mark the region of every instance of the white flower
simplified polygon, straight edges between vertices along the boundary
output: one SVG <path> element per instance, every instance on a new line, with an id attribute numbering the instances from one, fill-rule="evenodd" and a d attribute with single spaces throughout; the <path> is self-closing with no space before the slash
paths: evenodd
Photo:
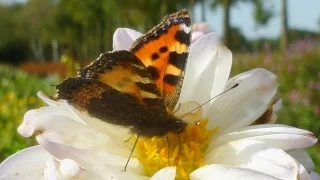
<path id="1" fill-rule="evenodd" d="M 168 136 L 170 146 L 184 148 L 179 152 L 174 150 L 165 152 L 153 143 L 161 144 L 164 138 L 159 137 L 141 140 L 138 144 L 135 156 L 146 156 L 138 158 L 132 157 L 125 173 L 123 169 L 131 150 L 132 145 L 131 141 L 127 141 L 131 135 L 126 129 L 92 118 L 70 106 L 64 101 L 54 101 L 41 92 L 37 94 L 48 106 L 29 111 L 25 114 L 23 122 L 17 130 L 23 137 L 29 137 L 36 133 L 41 133 L 36 137 L 40 145 L 25 149 L 11 156 L 0 165 L 0 179 L 118 179 L 151 179 L 158 180 L 179 178 L 204 179 L 320 179 L 318 175 L 313 171 L 314 165 L 311 159 L 302 149 L 313 145 L 318 141 L 311 132 L 279 124 L 270 124 L 254 125 L 257 119 L 263 118 L 265 122 L 274 122 L 276 118 L 276 112 L 281 104 L 277 94 L 278 85 L 274 74 L 263 69 L 256 69 L 237 75 L 229 80 L 232 58 L 232 54 L 226 47 L 219 45 L 217 33 L 208 33 L 192 43 L 183 86 L 175 115 L 182 118 L 190 124 L 185 133 L 179 136 L 179 141 L 174 140 L 176 135 Z M 118 29 L 114 35 L 114 49 L 128 49 L 134 40 L 142 34 L 131 29 Z M 190 114 L 187 114 L 200 104 L 204 103 L 227 89 L 228 90 Z M 171 167 L 161 168 L 168 165 L 166 158 L 169 152 Z M 239 83 L 236 88 L 228 89 Z M 154 165 L 154 159 L 160 163 Z M 156 157 L 149 154 L 156 153 Z"/>

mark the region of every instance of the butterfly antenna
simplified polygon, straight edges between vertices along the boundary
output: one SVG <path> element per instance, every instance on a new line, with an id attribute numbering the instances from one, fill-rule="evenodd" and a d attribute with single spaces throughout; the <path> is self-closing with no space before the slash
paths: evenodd
<path id="1" fill-rule="evenodd" d="M 139 130 L 137 136 L 137 138 L 131 151 L 130 156 L 129 156 L 124 168 L 124 172 L 126 172 L 127 167 L 131 158 L 137 143 L 141 133 L 141 130 Z"/>
<path id="2" fill-rule="evenodd" d="M 217 95 L 211 98 L 202 104 L 192 110 L 180 117 L 180 119 L 181 119 L 186 116 L 193 112 L 194 111 L 200 108 L 204 105 L 208 103 L 212 100 L 221 95 L 239 86 L 240 84 L 240 82 L 237 82 L 237 83 L 233 85 L 233 86 Z"/>

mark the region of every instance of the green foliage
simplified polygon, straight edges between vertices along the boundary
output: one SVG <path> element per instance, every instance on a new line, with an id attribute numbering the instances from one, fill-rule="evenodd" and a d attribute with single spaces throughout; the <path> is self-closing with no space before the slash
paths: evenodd
<path id="1" fill-rule="evenodd" d="M 119 27 L 134 27 L 141 31 L 149 29 L 161 20 L 163 16 L 176 11 L 182 8 L 190 7 L 193 1 L 175 0 L 161 0 L 145 1 L 123 0 L 110 0 L 106 1 L 96 0 L 85 1 L 71 0 L 29 0 L 24 5 L 0 6 L 0 28 L 2 32 L 0 34 L 0 59 L 5 60 L 10 63 L 14 59 L 18 63 L 24 60 L 31 59 L 41 61 L 52 60 L 53 42 L 57 42 L 59 47 L 58 52 L 61 56 L 66 51 L 72 51 L 77 59 L 83 60 L 94 59 L 101 53 L 112 49 L 112 40 L 114 31 Z M 7 52 L 14 52 L 10 57 Z M 24 47 L 21 48 L 20 44 Z M 18 53 L 19 51 L 24 53 Z"/>
<path id="2" fill-rule="evenodd" d="M 19 150 L 31 145 L 35 144 L 34 139 L 25 139 L 20 136 L 17 132 L 17 127 L 21 124 L 23 117 L 24 113 L 30 109 L 37 108 L 44 105 L 44 104 L 36 95 L 39 90 L 47 92 L 54 92 L 54 88 L 49 84 L 56 84 L 56 78 L 52 79 L 53 78 L 40 79 L 36 77 L 31 76 L 21 71 L 9 66 L 1 65 L 0 66 L 0 124 L 1 129 L 0 134 L 1 139 L 0 142 L 0 161 Z"/>
<path id="3" fill-rule="evenodd" d="M 5 7 L 1 7 L 0 5 L 0 31 L 1 29 L 0 38 L 0 61 L 8 60 L 12 60 L 11 61 L 10 63 L 15 64 L 19 64 L 22 59 L 28 55 L 28 50 L 29 50 L 26 45 L 26 41 L 15 33 L 15 29 L 17 29 L 17 27 L 15 21 L 16 17 L 14 13 L 11 12 L 18 12 L 23 8 L 19 5 L 13 5 L 15 6 Z"/>
<path id="4" fill-rule="evenodd" d="M 264 7 L 262 0 L 255 0 L 257 1 L 253 1 L 255 6 L 254 11 L 254 18 L 258 25 L 266 25 L 270 19 L 271 18 L 274 16 L 274 13 L 272 8 L 268 8 Z"/>

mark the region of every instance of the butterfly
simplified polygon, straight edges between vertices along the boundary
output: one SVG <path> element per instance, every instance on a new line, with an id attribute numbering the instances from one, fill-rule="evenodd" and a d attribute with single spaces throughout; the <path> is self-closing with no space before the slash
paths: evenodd
<path id="1" fill-rule="evenodd" d="M 133 133 L 137 133 L 148 137 L 165 135 L 169 132 L 181 133 L 188 124 L 173 115 L 173 110 L 178 100 L 183 81 L 184 71 L 186 66 L 191 40 L 191 18 L 189 12 L 184 9 L 173 14 L 166 16 L 161 23 L 154 27 L 135 41 L 129 50 L 110 51 L 102 54 L 94 61 L 89 65 L 77 71 L 79 76 L 68 78 L 55 87 L 58 89 L 57 98 L 67 100 L 67 102 L 76 108 L 87 112 L 92 116 L 108 123 L 129 127 Z"/>

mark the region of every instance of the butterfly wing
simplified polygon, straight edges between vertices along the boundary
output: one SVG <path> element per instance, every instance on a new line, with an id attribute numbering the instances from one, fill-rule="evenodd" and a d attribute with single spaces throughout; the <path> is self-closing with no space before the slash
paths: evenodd
<path id="1" fill-rule="evenodd" d="M 118 51 L 105 53 L 101 54 L 99 58 L 88 66 L 78 71 L 80 76 L 84 78 L 89 78 L 98 80 L 103 83 L 120 92 L 123 93 L 129 94 L 136 97 L 142 105 L 152 107 L 152 104 L 147 104 L 148 100 L 145 99 L 156 99 L 159 101 L 163 101 L 155 84 L 146 68 L 137 57 L 130 52 L 124 50 Z"/>
<path id="2" fill-rule="evenodd" d="M 145 124 L 150 126 L 149 124 L 153 123 L 156 118 L 167 115 L 166 109 L 163 103 L 163 99 L 160 95 L 158 90 L 148 71 L 146 71 L 145 66 L 131 52 L 125 51 L 118 51 L 101 54 L 98 59 L 86 67 L 79 70 L 79 77 L 69 78 L 67 79 L 57 86 L 58 92 L 58 98 L 67 100 L 69 103 L 81 110 L 85 110 L 92 116 L 107 122 L 119 125 L 128 126 L 132 126 L 137 130 L 141 129 L 141 124 Z"/>
<path id="3" fill-rule="evenodd" d="M 164 103 L 168 110 L 172 110 L 177 102 L 182 84 L 184 72 L 188 56 L 190 43 L 191 43 L 191 18 L 187 10 L 182 10 L 164 18 L 162 22 L 147 33 L 136 40 L 136 41 L 131 48 L 130 51 L 134 53 L 142 62 L 151 75 L 160 93 L 164 100 Z"/>

